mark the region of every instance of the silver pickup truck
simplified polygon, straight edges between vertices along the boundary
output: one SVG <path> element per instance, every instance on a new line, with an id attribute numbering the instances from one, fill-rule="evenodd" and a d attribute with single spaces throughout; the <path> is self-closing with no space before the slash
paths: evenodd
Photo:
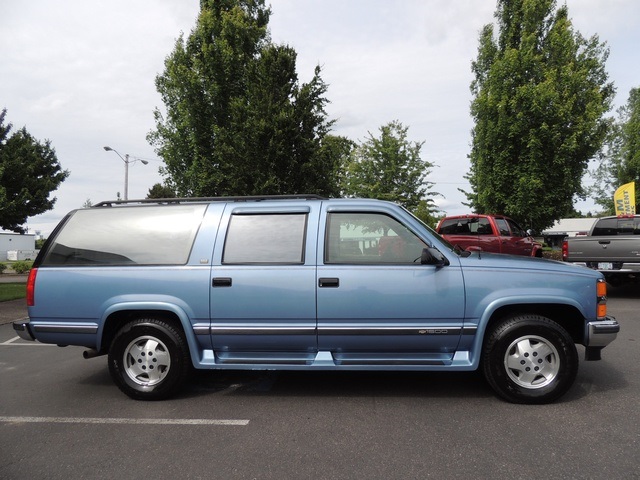
<path id="1" fill-rule="evenodd" d="M 564 261 L 585 266 L 603 273 L 608 283 L 615 285 L 636 282 L 640 279 L 640 215 L 630 215 L 632 216 L 606 217 L 600 218 L 593 226 L 588 236 L 567 238 L 563 243 L 562 253 Z"/>

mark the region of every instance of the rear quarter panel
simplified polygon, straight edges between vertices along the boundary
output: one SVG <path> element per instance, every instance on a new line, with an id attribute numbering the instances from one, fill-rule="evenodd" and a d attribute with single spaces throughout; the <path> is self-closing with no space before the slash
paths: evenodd
<path id="1" fill-rule="evenodd" d="M 43 342 L 79 344 L 93 348 L 99 348 L 105 319 L 111 313 L 124 310 L 164 310 L 181 313 L 183 318 L 188 318 L 192 326 L 200 322 L 208 322 L 209 312 L 209 284 L 210 270 L 207 266 L 189 267 L 122 267 L 40 268 L 37 275 L 34 306 L 28 308 L 30 321 L 36 332 L 49 325 L 62 323 L 72 325 L 96 325 L 96 335 L 86 335 L 84 339 L 75 334 L 66 338 L 58 333 L 41 333 L 36 337 Z"/>
<path id="2" fill-rule="evenodd" d="M 38 265 L 35 287 L 34 305 L 28 308 L 29 318 L 37 339 L 46 343 L 81 345 L 100 350 L 106 319 L 113 313 L 140 311 L 163 311 L 172 313 L 179 318 L 191 347 L 195 347 L 194 327 L 199 324 L 209 326 L 209 306 L 211 259 L 224 204 L 213 204 L 208 206 L 191 249 L 187 265 L 130 265 L 118 266 L 100 265 L 54 266 Z M 86 327 L 87 333 L 73 333 L 76 326 Z M 208 335 L 201 335 L 197 338 L 206 345 L 209 339 Z M 153 238 L 149 238 L 148 248 L 153 248 Z"/>

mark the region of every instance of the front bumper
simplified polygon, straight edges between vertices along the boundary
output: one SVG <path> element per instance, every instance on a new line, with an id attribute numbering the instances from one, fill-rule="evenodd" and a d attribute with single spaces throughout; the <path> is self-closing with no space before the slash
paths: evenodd
<path id="1" fill-rule="evenodd" d="M 25 340 L 34 341 L 36 340 L 31 330 L 30 325 L 28 321 L 17 321 L 13 323 L 13 330 L 17 333 L 19 337 Z"/>
<path id="2" fill-rule="evenodd" d="M 590 347 L 604 347 L 616 339 L 617 334 L 620 330 L 620 325 L 614 317 L 607 317 L 603 320 L 593 321 L 587 324 L 588 331 L 587 346 Z"/>

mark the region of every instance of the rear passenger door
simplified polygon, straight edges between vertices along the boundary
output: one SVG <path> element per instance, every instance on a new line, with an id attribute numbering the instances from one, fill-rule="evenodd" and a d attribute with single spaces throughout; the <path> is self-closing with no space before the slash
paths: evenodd
<path id="1" fill-rule="evenodd" d="M 324 248 L 319 248 L 318 263 L 318 349 L 329 353 L 337 365 L 443 365 L 451 362 L 459 341 L 463 324 L 464 304 L 464 287 L 460 266 L 452 262 L 450 266 L 438 267 L 420 264 L 421 251 L 428 245 L 390 212 L 336 207 L 329 210 L 321 221 L 324 231 Z"/>
<path id="2" fill-rule="evenodd" d="M 315 202 L 300 207 L 266 204 L 255 207 L 230 204 L 225 210 L 215 247 L 211 281 L 211 335 L 214 352 L 218 363 L 304 364 L 313 360 L 317 351 L 316 335 L 315 256 L 318 209 Z"/>

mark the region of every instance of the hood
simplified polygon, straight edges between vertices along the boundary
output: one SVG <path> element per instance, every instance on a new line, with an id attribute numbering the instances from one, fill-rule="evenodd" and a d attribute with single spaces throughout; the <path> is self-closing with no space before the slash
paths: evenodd
<path id="1" fill-rule="evenodd" d="M 459 259 L 460 263 L 463 268 L 483 268 L 517 270 L 531 270 L 553 272 L 567 274 L 576 274 L 598 278 L 602 276 L 599 272 L 582 266 L 572 264 L 548 259 L 480 252 L 473 252 L 468 257 L 460 256 Z"/>

